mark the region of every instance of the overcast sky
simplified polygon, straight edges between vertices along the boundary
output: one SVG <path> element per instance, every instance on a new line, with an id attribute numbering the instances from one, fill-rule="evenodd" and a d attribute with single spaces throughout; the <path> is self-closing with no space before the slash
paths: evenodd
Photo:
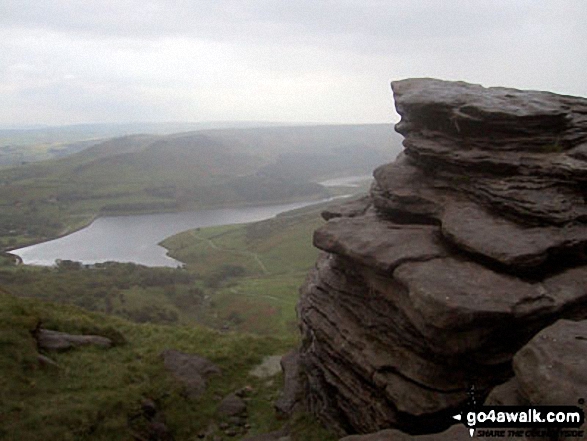
<path id="1" fill-rule="evenodd" d="M 550 90 L 559 93 L 587 96 L 587 0 L 123 0 L 0 0 L 0 125 L 29 124 L 65 124 L 98 122 L 225 121 L 229 120 L 346 123 L 392 122 L 396 120 L 389 81 L 410 77 L 430 77 L 528 89 Z"/>

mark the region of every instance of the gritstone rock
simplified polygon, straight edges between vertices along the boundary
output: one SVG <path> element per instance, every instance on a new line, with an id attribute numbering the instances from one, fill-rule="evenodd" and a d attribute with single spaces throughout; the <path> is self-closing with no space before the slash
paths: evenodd
<path id="1" fill-rule="evenodd" d="M 516 383 L 494 392 L 492 399 L 503 402 L 521 395 L 530 400 L 546 400 L 544 383 L 555 382 L 565 394 L 585 379 L 575 370 L 541 370 L 561 356 L 553 347 L 546 352 L 527 343 L 539 332 L 561 318 L 579 320 L 587 317 L 587 99 L 533 91 L 526 91 L 428 79 L 410 79 L 392 83 L 397 111 L 402 117 L 395 129 L 404 136 L 404 152 L 392 163 L 376 168 L 369 196 L 323 213 L 328 222 L 314 233 L 314 245 L 323 251 L 301 290 L 298 314 L 302 336 L 299 360 L 305 404 L 323 423 L 340 434 L 367 433 L 393 428 L 414 434 L 437 433 L 447 430 L 454 412 L 466 403 L 472 385 L 482 401 L 494 387 L 516 376 Z M 580 345 L 586 342 L 574 340 L 567 344 Z M 372 435 L 371 439 L 397 439 Z"/>

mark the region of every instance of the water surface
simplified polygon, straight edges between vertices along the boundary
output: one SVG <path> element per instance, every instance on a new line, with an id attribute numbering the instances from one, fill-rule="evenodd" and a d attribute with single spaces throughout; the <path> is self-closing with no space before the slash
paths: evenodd
<path id="1" fill-rule="evenodd" d="M 365 183 L 373 180 L 373 175 L 356 175 L 352 176 L 331 179 L 319 182 L 322 185 L 328 187 L 358 187 Z"/>
<path id="2" fill-rule="evenodd" d="M 142 215 L 107 217 L 98 218 L 88 227 L 64 237 L 12 251 L 12 253 L 22 258 L 24 264 L 49 266 L 54 265 L 57 259 L 78 261 L 86 264 L 90 264 L 108 261 L 131 262 L 148 266 L 164 266 L 173 267 L 180 266 L 182 263 L 166 255 L 166 249 L 157 244 L 165 238 L 186 230 L 201 227 L 254 222 L 273 217 L 279 213 L 330 200 L 325 200 L 275 205 L 216 209 L 177 213 L 148 214 Z"/>

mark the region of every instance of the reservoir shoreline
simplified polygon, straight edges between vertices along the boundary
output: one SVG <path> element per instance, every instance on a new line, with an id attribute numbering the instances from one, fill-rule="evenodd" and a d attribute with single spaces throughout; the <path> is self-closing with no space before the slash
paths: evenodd
<path id="1" fill-rule="evenodd" d="M 337 199 L 341 196 L 278 204 L 266 204 L 251 206 L 229 207 L 165 213 L 113 216 L 97 216 L 86 226 L 68 234 L 57 238 L 8 251 L 27 265 L 53 266 L 56 260 L 72 260 L 90 264 L 108 261 L 131 262 L 148 266 L 160 266 L 177 267 L 183 264 L 166 255 L 167 250 L 158 244 L 167 237 L 194 228 L 254 222 L 270 218 L 287 211 Z"/>

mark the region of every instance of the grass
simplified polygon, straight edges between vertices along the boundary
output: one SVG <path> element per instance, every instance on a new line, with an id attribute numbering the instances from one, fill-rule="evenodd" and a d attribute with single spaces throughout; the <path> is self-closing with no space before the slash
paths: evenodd
<path id="1" fill-rule="evenodd" d="M 316 259 L 317 251 L 312 245 L 312 232 L 323 223 L 319 214 L 325 205 L 319 205 L 304 210 L 284 214 L 268 220 L 244 225 L 233 225 L 196 229 L 180 233 L 164 240 L 161 245 L 168 249 L 170 256 L 185 263 L 187 268 L 201 274 L 208 274 L 222 263 L 228 263 L 245 268 L 249 276 L 262 275 L 272 275 L 304 271 L 308 270 Z"/>
<path id="2" fill-rule="evenodd" d="M 250 434 L 261 433 L 277 429 L 283 422 L 276 420 L 270 403 L 276 398 L 280 387 L 280 376 L 268 380 L 251 377 L 248 372 L 267 355 L 282 354 L 297 344 L 295 339 L 257 336 L 231 333 L 220 333 L 201 327 L 168 326 L 132 323 L 115 317 L 89 312 L 73 306 L 55 304 L 34 299 L 17 298 L 2 290 L 0 296 L 0 437 L 7 440 L 129 440 L 131 431 L 140 427 L 140 403 L 146 398 L 154 400 L 176 440 L 194 439 L 212 424 L 219 422 L 215 412 L 220 398 L 246 385 L 253 387 L 249 410 Z M 164 369 L 160 353 L 169 348 L 200 354 L 221 367 L 222 375 L 210 380 L 207 393 L 195 402 L 189 401 L 182 395 L 181 388 Z M 40 320 L 45 327 L 68 332 L 123 336 L 125 342 L 110 349 L 86 348 L 48 355 L 59 364 L 59 368 L 40 368 L 36 359 L 36 348 L 31 332 Z M 335 439 L 304 414 L 294 418 L 293 440 L 324 440 Z"/>
<path id="3" fill-rule="evenodd" d="M 295 306 L 299 296 L 299 288 L 302 284 L 308 271 L 316 260 L 319 251 L 312 246 L 312 232 L 323 223 L 319 213 L 325 206 L 311 207 L 281 215 L 268 220 L 245 225 L 235 225 L 189 230 L 164 240 L 161 245 L 168 249 L 170 256 L 185 263 L 187 270 L 197 275 L 207 285 L 210 298 L 207 304 L 207 312 L 201 319 L 203 323 L 218 328 L 222 327 L 265 335 L 291 335 L 297 333 Z M 237 274 L 231 276 L 230 271 Z"/>
<path id="4" fill-rule="evenodd" d="M 212 326 L 228 326 L 239 331 L 267 335 L 295 335 L 297 331 L 297 318 L 295 310 L 298 299 L 298 290 L 306 274 L 298 273 L 282 275 L 253 277 L 239 281 L 232 286 L 220 290 L 214 295 L 208 316 Z"/>

